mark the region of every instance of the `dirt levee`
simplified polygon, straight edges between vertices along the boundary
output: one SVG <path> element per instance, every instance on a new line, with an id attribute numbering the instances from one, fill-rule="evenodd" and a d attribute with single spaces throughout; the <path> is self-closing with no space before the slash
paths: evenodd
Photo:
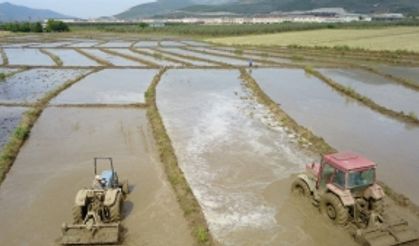
<path id="1" fill-rule="evenodd" d="M 131 192 L 124 204 L 123 211 L 124 215 L 123 226 L 127 229 L 123 245 L 192 245 L 192 240 L 182 213 L 173 194 L 154 150 L 154 145 L 144 111 L 135 109 L 98 109 L 50 108 L 45 111 L 32 130 L 31 136 L 22 149 L 6 179 L 0 188 L 0 236 L 2 245 L 54 245 L 61 234 L 60 227 L 63 222 L 72 222 L 71 211 L 76 193 L 78 189 L 91 184 L 93 176 L 93 157 L 100 156 L 113 157 L 115 166 L 121 179 L 129 178 Z"/>

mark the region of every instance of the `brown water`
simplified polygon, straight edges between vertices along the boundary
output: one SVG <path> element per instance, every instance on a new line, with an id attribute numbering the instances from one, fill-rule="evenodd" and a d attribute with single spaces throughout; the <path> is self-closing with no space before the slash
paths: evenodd
<path id="1" fill-rule="evenodd" d="M 21 107 L 8 107 L 0 106 L 0 152 L 7 143 L 10 136 L 14 131 L 15 127 L 16 128 L 20 121 L 23 113 L 27 110 L 27 108 Z"/>
<path id="2" fill-rule="evenodd" d="M 419 185 L 417 177 L 419 170 L 419 128 L 411 125 L 405 124 L 393 119 L 375 112 L 361 105 L 355 101 L 342 96 L 317 79 L 306 75 L 303 70 L 291 69 L 256 69 L 252 74 L 266 93 L 275 101 L 292 117 L 302 125 L 310 129 L 316 134 L 322 137 L 333 146 L 340 150 L 352 150 L 364 154 L 378 163 L 378 178 L 397 191 L 404 193 L 415 202 L 419 204 L 419 194 L 416 189 Z"/>
<path id="3" fill-rule="evenodd" d="M 99 64 L 95 61 L 90 59 L 89 58 L 84 56 L 78 52 L 74 50 L 70 49 L 49 49 L 48 51 L 59 57 L 63 63 L 63 66 L 97 66 L 101 65 Z"/>
<path id="4" fill-rule="evenodd" d="M 414 113 L 415 115 L 419 115 L 419 92 L 407 88 L 383 77 L 361 70 L 339 69 L 322 69 L 319 71 L 328 77 L 343 85 L 351 88 L 363 95 L 368 97 L 377 103 L 398 112 L 402 111 L 406 113 Z"/>
<path id="5" fill-rule="evenodd" d="M 312 206 L 301 201 L 292 201 L 289 193 L 292 175 L 303 170 L 304 164 L 313 158 L 295 148 L 295 136 L 273 121 L 267 109 L 250 99 L 247 91 L 240 82 L 238 71 L 234 70 L 170 70 L 163 77 L 157 89 L 157 103 L 165 125 L 175 149 L 179 164 L 203 210 L 211 231 L 217 241 L 224 245 L 336 245 L 336 241 L 343 245 L 353 245 L 353 242 L 344 230 L 331 226 L 325 219 L 320 219 L 318 211 Z"/>
<path id="6" fill-rule="evenodd" d="M 106 69 L 88 76 L 71 87 L 52 100 L 51 104 L 124 104 L 143 103 L 145 102 L 144 95 L 157 71 L 152 69 Z"/>
<path id="7" fill-rule="evenodd" d="M 154 144 L 144 111 L 133 109 L 88 109 L 52 108 L 45 111 L 32 130 L 30 138 L 23 147 L 6 179 L 0 188 L 0 236 L 2 245 L 29 245 L 37 246 L 56 245 L 55 240 L 61 236 L 61 223 L 71 221 L 71 211 L 77 190 L 90 185 L 93 177 L 93 157 L 102 156 L 113 157 L 115 168 L 121 179 L 128 178 L 131 191 L 123 207 L 125 219 L 122 224 L 127 230 L 123 245 L 192 245 L 192 240 L 182 213 L 161 166 L 154 148 Z"/>
<path id="8" fill-rule="evenodd" d="M 24 65 L 43 66 L 41 65 L 48 66 L 55 66 L 55 64 L 53 60 L 48 56 L 42 53 L 37 49 L 20 49 L 16 48 L 14 49 L 4 49 L 5 52 L 8 58 L 10 66 L 11 65 Z"/>
<path id="9" fill-rule="evenodd" d="M 15 102 L 20 103 L 24 102 L 33 103 L 44 95 L 46 92 L 51 91 L 69 80 L 74 79 L 83 74 L 88 72 L 88 70 L 82 69 L 33 69 L 19 73 L 11 77 L 0 83 L 0 102 Z"/>

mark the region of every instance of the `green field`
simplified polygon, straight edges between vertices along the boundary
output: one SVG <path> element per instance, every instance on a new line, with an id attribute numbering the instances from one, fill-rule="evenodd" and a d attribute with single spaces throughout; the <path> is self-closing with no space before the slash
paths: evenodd
<path id="1" fill-rule="evenodd" d="M 232 45 L 259 45 L 270 46 L 274 45 L 285 46 L 290 45 L 313 46 L 326 46 L 330 47 L 339 46 L 348 46 L 352 48 L 361 48 L 375 50 L 406 50 L 419 52 L 419 27 L 393 27 L 389 28 L 367 29 L 328 29 L 304 31 L 298 31 L 273 34 L 255 35 L 249 35 L 237 37 L 229 37 L 208 39 L 207 41 L 223 44 Z"/>

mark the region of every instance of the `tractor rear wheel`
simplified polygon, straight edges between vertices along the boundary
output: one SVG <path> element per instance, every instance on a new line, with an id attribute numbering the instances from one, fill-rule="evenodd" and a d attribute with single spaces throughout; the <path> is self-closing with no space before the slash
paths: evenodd
<path id="1" fill-rule="evenodd" d="M 322 213 L 336 224 L 341 225 L 343 225 L 347 223 L 349 216 L 347 209 L 345 208 L 339 198 L 335 195 L 331 193 L 326 193 L 322 198 L 321 203 L 321 207 Z"/>
<path id="2" fill-rule="evenodd" d="M 80 206 L 75 205 L 74 207 L 73 205 L 72 212 L 73 220 L 75 224 L 79 224 L 83 222 L 84 219 L 83 214 L 83 208 L 84 207 Z"/>
<path id="3" fill-rule="evenodd" d="M 129 193 L 129 189 L 128 180 L 124 180 L 122 183 L 122 192 L 126 195 Z"/>
<path id="4" fill-rule="evenodd" d="M 115 199 L 115 203 L 109 208 L 110 214 L 110 221 L 113 222 L 117 222 L 121 220 L 121 210 L 122 200 L 120 192 L 116 197 Z"/>
<path id="5" fill-rule="evenodd" d="M 302 197 L 308 197 L 310 194 L 311 193 L 309 188 L 306 182 L 300 178 L 297 178 L 292 184 L 291 190 L 293 194 L 295 194 Z"/>

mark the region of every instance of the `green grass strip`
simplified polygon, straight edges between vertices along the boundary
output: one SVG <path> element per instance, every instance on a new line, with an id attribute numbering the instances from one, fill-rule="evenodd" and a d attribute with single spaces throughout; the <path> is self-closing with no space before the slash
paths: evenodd
<path id="1" fill-rule="evenodd" d="M 164 166 L 167 177 L 174 190 L 178 201 L 194 237 L 196 245 L 212 245 L 214 244 L 205 219 L 200 206 L 186 180 L 182 171 L 178 165 L 177 158 L 169 136 L 166 131 L 164 124 L 157 107 L 156 98 L 156 88 L 163 74 L 166 72 L 167 68 L 162 68 L 154 78 L 149 88 L 145 94 L 147 105 L 148 103 L 147 115 L 151 125 L 153 134 L 156 141 L 160 159 Z"/>
<path id="2" fill-rule="evenodd" d="M 0 48 L 0 53 L 2 58 L 3 64 L 1 65 L 8 65 L 9 63 L 8 57 L 7 56 L 3 48 Z"/>
<path id="3" fill-rule="evenodd" d="M 10 169 L 19 152 L 20 148 L 21 148 L 28 137 L 33 126 L 51 99 L 58 95 L 58 94 L 74 84 L 93 73 L 98 71 L 100 69 L 95 69 L 95 70 L 68 81 L 54 90 L 47 93 L 39 100 L 29 109 L 24 113 L 20 122 L 14 132 L 9 139 L 8 143 L 4 147 L 0 154 L 0 185 L 4 180 L 7 173 Z"/>
<path id="4" fill-rule="evenodd" d="M 42 48 L 41 50 L 40 48 L 40 52 L 44 53 L 44 54 L 49 56 L 54 62 L 56 65 L 60 67 L 63 66 L 63 62 L 60 58 L 60 57 L 47 50 Z"/>

